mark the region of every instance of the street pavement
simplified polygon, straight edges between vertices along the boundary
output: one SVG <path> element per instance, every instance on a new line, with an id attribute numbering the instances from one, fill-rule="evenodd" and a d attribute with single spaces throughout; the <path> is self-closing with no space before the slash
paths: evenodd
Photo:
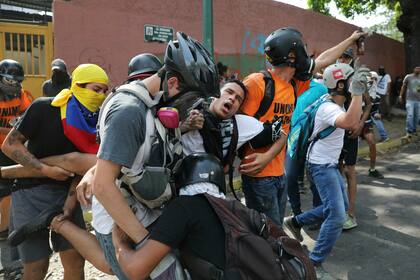
<path id="1" fill-rule="evenodd" d="M 420 149 L 420 142 L 409 144 L 397 150 L 382 156 L 378 159 L 377 168 L 384 174 L 385 179 L 379 180 L 367 176 L 369 164 L 367 159 L 360 159 L 357 165 L 358 177 L 358 188 L 356 213 L 359 226 L 351 230 L 343 232 L 331 254 L 324 264 L 324 268 L 335 277 L 344 280 L 415 280 L 420 279 Z M 318 232 L 306 231 L 304 243 L 312 249 Z M 308 190 L 304 196 L 304 205 L 307 210 L 310 206 L 311 194 Z"/>

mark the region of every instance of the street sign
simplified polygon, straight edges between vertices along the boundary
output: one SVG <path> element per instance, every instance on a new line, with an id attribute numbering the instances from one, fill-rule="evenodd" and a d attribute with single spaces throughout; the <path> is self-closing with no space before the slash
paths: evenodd
<path id="1" fill-rule="evenodd" d="M 168 42 L 173 39 L 174 33 L 174 32 L 173 28 L 169 27 L 146 24 L 144 26 L 144 38 L 146 42 Z"/>

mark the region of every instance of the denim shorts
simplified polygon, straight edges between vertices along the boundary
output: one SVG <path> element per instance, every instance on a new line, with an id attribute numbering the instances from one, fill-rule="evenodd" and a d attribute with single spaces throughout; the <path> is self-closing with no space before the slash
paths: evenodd
<path id="1" fill-rule="evenodd" d="M 96 231 L 95 230 L 95 235 L 100 244 L 101 247 L 104 252 L 106 261 L 115 275 L 119 280 L 128 280 L 128 278 L 124 273 L 119 265 L 119 264 L 116 258 L 115 249 L 113 245 L 112 238 L 112 233 L 106 234 L 102 234 Z"/>

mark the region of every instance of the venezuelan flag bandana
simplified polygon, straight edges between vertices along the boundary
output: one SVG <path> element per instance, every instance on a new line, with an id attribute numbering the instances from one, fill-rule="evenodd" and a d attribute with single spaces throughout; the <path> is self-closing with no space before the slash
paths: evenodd
<path id="1" fill-rule="evenodd" d="M 100 93 L 84 88 L 78 86 L 78 85 L 90 83 L 99 83 L 107 85 L 109 80 L 107 75 L 103 69 L 94 64 L 81 64 L 72 72 L 72 83 L 71 88 L 62 90 L 54 99 L 51 104 L 56 107 L 60 107 L 60 114 L 65 136 L 74 144 L 79 151 L 86 153 L 96 154 L 100 146 L 96 142 L 96 126 L 98 119 L 98 112 L 101 105 L 106 98 L 105 94 Z"/>

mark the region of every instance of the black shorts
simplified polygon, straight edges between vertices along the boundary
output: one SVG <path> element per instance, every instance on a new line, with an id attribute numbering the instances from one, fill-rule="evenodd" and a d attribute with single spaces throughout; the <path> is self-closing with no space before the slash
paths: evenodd
<path id="1" fill-rule="evenodd" d="M 344 164 L 344 165 L 349 166 L 355 165 L 357 160 L 358 148 L 358 138 L 349 138 L 347 132 L 346 133 L 344 137 L 344 142 L 340 157 L 340 160 L 343 160 Z"/>
<path id="2" fill-rule="evenodd" d="M 43 210 L 49 208 L 54 204 L 63 206 L 67 195 L 67 188 L 59 185 L 41 185 L 36 187 L 19 190 L 12 193 L 11 219 L 9 229 L 11 231 L 20 227 L 38 215 Z M 19 255 L 24 263 L 34 262 L 49 257 L 52 251 L 49 244 L 50 238 L 49 230 L 46 229 L 33 234 L 18 246 Z M 62 236 L 51 231 L 51 241 L 53 249 L 58 252 L 67 250 L 72 248 L 71 244 Z M 82 211 L 79 204 L 74 211 L 71 220 L 76 225 L 84 229 L 85 225 Z"/>
<path id="3" fill-rule="evenodd" d="M 364 139 L 364 136 L 365 134 L 373 132 L 373 123 L 370 119 L 370 121 L 365 122 L 362 132 L 360 136 L 360 137 Z"/>

